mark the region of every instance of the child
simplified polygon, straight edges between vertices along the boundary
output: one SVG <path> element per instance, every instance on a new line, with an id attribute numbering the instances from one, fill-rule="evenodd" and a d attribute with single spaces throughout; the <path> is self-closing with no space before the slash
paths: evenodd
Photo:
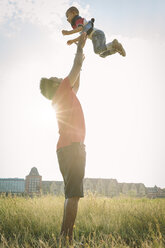
<path id="1" fill-rule="evenodd" d="M 65 30 L 61 30 L 63 35 L 68 35 L 73 34 L 79 32 L 85 32 L 87 33 L 87 37 L 92 40 L 94 51 L 95 53 L 104 58 L 109 55 L 111 55 L 117 52 L 122 56 L 126 56 L 125 50 L 124 49 L 120 43 L 115 39 L 111 42 L 107 44 L 106 45 L 106 40 L 104 32 L 93 27 L 94 20 L 92 17 L 91 21 L 87 22 L 86 19 L 79 16 L 79 10 L 75 7 L 70 7 L 66 12 L 67 21 L 70 23 L 73 29 L 69 31 Z M 72 40 L 68 40 L 66 44 L 70 45 L 78 42 L 80 36 Z"/>

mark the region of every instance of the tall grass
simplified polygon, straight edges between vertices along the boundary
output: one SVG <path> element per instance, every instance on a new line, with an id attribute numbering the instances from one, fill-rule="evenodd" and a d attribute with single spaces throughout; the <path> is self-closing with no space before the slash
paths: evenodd
<path id="1" fill-rule="evenodd" d="M 81 247 L 78 243 L 83 243 L 85 247 L 126 248 L 161 248 L 165 247 L 165 199 L 148 199 L 126 198 L 122 197 L 118 198 L 110 198 L 100 197 L 90 194 L 80 201 L 78 214 L 74 229 L 74 246 L 69 247 Z M 57 197 L 48 195 L 37 198 L 6 197 L 0 196 L 0 246 L 5 248 L 9 247 L 13 248 L 17 247 L 26 248 L 35 247 L 33 248 L 46 247 L 46 248 L 53 247 L 64 247 L 61 239 L 60 241 L 59 234 L 62 220 L 64 199 L 61 195 Z"/>

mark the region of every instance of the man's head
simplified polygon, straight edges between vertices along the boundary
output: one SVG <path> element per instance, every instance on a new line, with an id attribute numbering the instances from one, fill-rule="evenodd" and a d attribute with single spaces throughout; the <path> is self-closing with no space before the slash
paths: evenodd
<path id="1" fill-rule="evenodd" d="M 46 78 L 42 78 L 40 82 L 40 88 L 42 95 L 46 97 L 47 99 L 52 100 L 58 87 L 62 80 L 61 78 L 52 77 L 48 79 Z"/>
<path id="2" fill-rule="evenodd" d="M 66 13 L 67 20 L 70 24 L 72 20 L 76 15 L 79 15 L 79 10 L 75 7 L 73 6 L 69 8 L 66 12 Z"/>

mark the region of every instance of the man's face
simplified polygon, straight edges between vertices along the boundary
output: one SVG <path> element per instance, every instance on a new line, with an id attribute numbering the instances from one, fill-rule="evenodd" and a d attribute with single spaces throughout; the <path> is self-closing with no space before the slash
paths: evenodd
<path id="1" fill-rule="evenodd" d="M 51 93 L 49 89 L 48 91 L 48 87 L 46 87 L 45 96 L 46 98 L 51 99 L 52 98 L 52 94 Z"/>
<path id="2" fill-rule="evenodd" d="M 67 16 L 67 20 L 70 24 L 71 22 L 74 17 L 75 15 L 76 17 L 76 13 L 74 12 L 71 12 L 67 13 L 67 14 L 66 18 Z"/>
<path id="3" fill-rule="evenodd" d="M 52 78 L 48 78 L 53 81 L 53 87 L 56 87 L 61 83 L 62 79 L 63 78 L 51 77 Z"/>
<path id="4" fill-rule="evenodd" d="M 60 78 L 52 77 L 48 79 L 52 81 L 51 84 L 52 82 L 52 88 L 51 89 L 53 90 L 50 90 L 50 84 L 49 86 L 50 82 L 51 81 L 47 81 L 47 83 L 45 84 L 47 84 L 46 88 L 45 95 L 48 99 L 52 99 L 54 95 L 55 91 L 54 92 L 53 88 L 56 90 L 61 82 L 63 80 Z"/>

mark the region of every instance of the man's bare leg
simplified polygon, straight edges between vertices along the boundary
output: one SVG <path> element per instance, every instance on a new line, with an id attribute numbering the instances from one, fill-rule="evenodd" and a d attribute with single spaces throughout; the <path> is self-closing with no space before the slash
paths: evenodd
<path id="1" fill-rule="evenodd" d="M 64 206 L 64 210 L 63 219 L 61 230 L 61 236 L 62 234 L 65 238 L 68 235 L 70 243 L 72 241 L 73 229 L 73 228 L 75 221 L 77 213 L 78 207 L 78 205 L 79 197 L 73 197 L 65 200 Z"/>

